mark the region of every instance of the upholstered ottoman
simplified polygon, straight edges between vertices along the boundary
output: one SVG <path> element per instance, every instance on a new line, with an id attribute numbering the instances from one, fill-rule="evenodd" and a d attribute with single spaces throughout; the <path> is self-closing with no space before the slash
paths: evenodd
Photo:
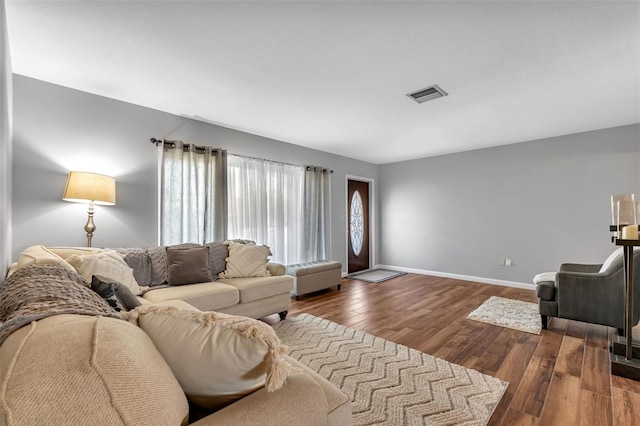
<path id="1" fill-rule="evenodd" d="M 341 263 L 336 261 L 316 261 L 293 265 L 289 265 L 286 270 L 286 274 L 292 276 L 294 280 L 294 288 L 292 293 L 297 299 L 302 295 L 329 288 L 336 285 L 339 291 L 341 287 Z"/>

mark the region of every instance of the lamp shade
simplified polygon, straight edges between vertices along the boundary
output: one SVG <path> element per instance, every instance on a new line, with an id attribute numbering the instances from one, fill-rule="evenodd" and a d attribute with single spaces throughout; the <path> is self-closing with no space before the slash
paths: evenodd
<path id="1" fill-rule="evenodd" d="M 73 171 L 69 173 L 65 189 L 63 196 L 63 200 L 73 202 L 84 203 L 88 203 L 92 202 L 99 205 L 115 205 L 116 199 L 115 178 L 93 173 Z"/>

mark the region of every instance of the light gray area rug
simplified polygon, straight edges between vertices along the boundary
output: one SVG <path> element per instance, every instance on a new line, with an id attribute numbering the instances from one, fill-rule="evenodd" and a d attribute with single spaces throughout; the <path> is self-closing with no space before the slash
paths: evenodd
<path id="1" fill-rule="evenodd" d="M 383 269 L 376 269 L 370 271 L 360 272 L 348 275 L 346 278 L 368 282 L 374 283 L 378 283 L 400 276 L 407 274 L 404 272 L 395 271 Z"/>
<path id="2" fill-rule="evenodd" d="M 506 382 L 369 334 L 362 331 L 352 329 L 309 314 L 302 314 L 274 325 L 274 329 L 284 344 L 289 346 L 289 355 L 314 370 L 337 386 L 351 398 L 354 425 L 486 425 L 492 413 L 508 386 Z"/>
<path id="3" fill-rule="evenodd" d="M 469 314 L 467 318 L 478 321 L 503 327 L 509 328 L 534 334 L 540 334 L 542 329 L 541 322 L 541 318 L 537 304 L 518 300 L 492 296 L 475 310 Z"/>

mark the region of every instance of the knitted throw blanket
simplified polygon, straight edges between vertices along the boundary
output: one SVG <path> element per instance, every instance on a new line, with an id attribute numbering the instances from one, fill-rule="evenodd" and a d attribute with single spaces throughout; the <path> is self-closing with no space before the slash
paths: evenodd
<path id="1" fill-rule="evenodd" d="M 97 315 L 122 319 L 122 317 L 97 294 L 90 289 L 88 284 L 78 273 L 69 271 L 61 267 L 52 265 L 31 265 L 18 270 L 5 281 L 0 287 L 0 346 L 11 333 L 30 323 L 53 315 L 66 314 Z"/>

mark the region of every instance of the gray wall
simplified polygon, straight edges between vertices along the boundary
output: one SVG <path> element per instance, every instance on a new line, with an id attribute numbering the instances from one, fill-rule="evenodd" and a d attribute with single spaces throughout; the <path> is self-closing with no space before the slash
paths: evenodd
<path id="1" fill-rule="evenodd" d="M 557 270 L 560 263 L 569 261 L 601 263 L 615 248 L 610 241 L 610 194 L 634 193 L 640 197 L 640 125 L 632 125 L 449 155 L 384 165 L 380 169 L 380 212 L 379 259 L 381 264 L 524 283 L 530 283 L 533 275 L 540 272 Z M 513 267 L 498 266 L 498 258 L 513 258 Z"/>
<path id="2" fill-rule="evenodd" d="M 69 170 L 84 170 L 115 176 L 117 183 L 117 203 L 114 207 L 96 206 L 95 220 L 97 228 L 93 241 L 94 246 L 149 246 L 158 244 L 158 216 L 157 159 L 155 146 L 149 142 L 149 137 L 178 139 L 197 144 L 226 148 L 228 152 L 299 164 L 314 164 L 333 169 L 332 182 L 332 258 L 346 263 L 345 174 L 378 179 L 378 166 L 174 115 L 54 85 L 22 76 L 14 75 L 14 110 L 13 211 L 13 260 L 25 247 L 35 244 L 84 246 L 86 242 L 83 227 L 86 221 L 86 205 L 64 202 L 61 197 Z"/>
<path id="3" fill-rule="evenodd" d="M 11 197 L 12 154 L 12 73 L 7 31 L 5 8 L 5 0 L 0 0 L 0 281 L 4 276 L 11 260 L 12 229 L 11 210 L 12 206 Z"/>

